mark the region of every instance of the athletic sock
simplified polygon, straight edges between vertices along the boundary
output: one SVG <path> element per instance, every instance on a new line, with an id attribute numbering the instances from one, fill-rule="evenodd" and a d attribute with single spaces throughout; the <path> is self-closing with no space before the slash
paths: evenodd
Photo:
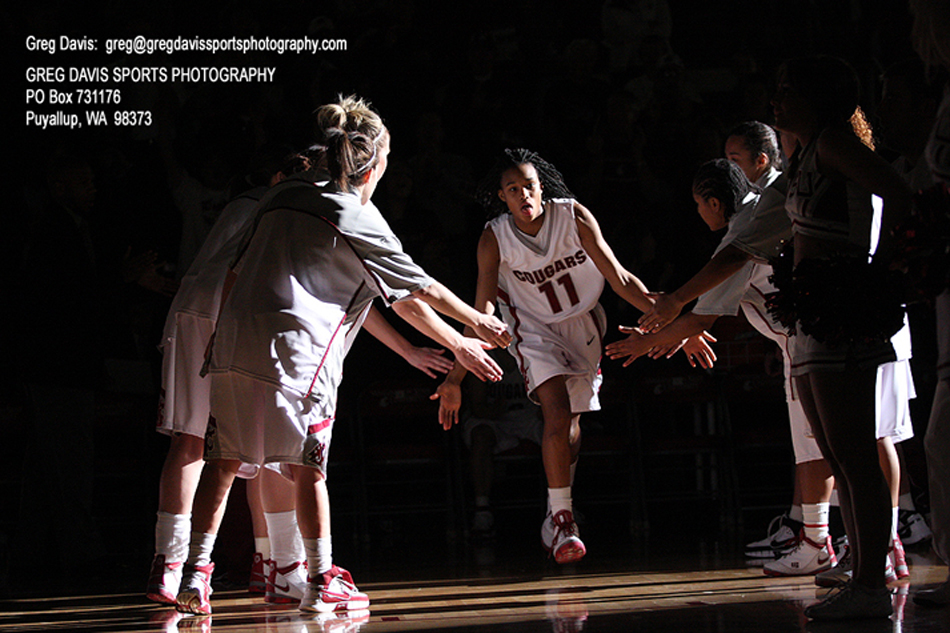
<path id="1" fill-rule="evenodd" d="M 313 539 L 303 538 L 302 540 L 306 553 L 307 564 L 310 577 L 315 577 L 331 569 L 332 565 L 332 547 L 331 536 Z"/>
<path id="2" fill-rule="evenodd" d="M 899 515 L 900 510 L 899 506 L 892 507 L 892 518 L 890 540 L 891 545 L 898 537 Z"/>
<path id="3" fill-rule="evenodd" d="M 261 537 L 254 537 L 255 548 L 255 552 L 261 554 L 262 560 L 266 561 L 271 559 L 271 549 L 269 536 L 265 536 Z"/>
<path id="4" fill-rule="evenodd" d="M 829 534 L 829 521 L 830 503 L 818 503 L 816 504 L 802 504 L 802 511 L 805 537 L 811 541 L 821 546 L 825 543 Z"/>
<path id="5" fill-rule="evenodd" d="M 165 563 L 184 562 L 188 556 L 191 525 L 191 514 L 174 514 L 158 511 L 155 532 L 155 555 L 165 555 Z"/>
<path id="6" fill-rule="evenodd" d="M 548 498 L 552 516 L 563 510 L 572 511 L 572 506 L 571 487 L 566 487 L 562 488 L 548 488 Z"/>
<path id="7" fill-rule="evenodd" d="M 211 561 L 211 556 L 217 534 L 207 533 L 192 532 L 189 548 L 188 563 L 197 566 L 203 566 L 208 565 Z"/>
<path id="8" fill-rule="evenodd" d="M 282 568 L 305 559 L 306 553 L 300 540 L 295 509 L 286 512 L 264 513 L 265 520 L 267 524 L 271 557 L 276 567 Z"/>

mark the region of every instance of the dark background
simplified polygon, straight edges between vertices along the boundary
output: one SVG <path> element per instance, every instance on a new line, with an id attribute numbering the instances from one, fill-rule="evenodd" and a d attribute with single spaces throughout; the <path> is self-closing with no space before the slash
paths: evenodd
<path id="1" fill-rule="evenodd" d="M 7 73 L 11 75 L 7 121 L 14 143 L 2 240 L 4 355 L 0 380 L 0 538 L 3 592 L 22 559 L 20 520 L 25 500 L 37 490 L 21 465 L 46 460 L 45 450 L 29 439 L 34 418 L 23 388 L 22 360 L 34 346 L 16 325 L 32 315 L 20 287 L 24 251 L 44 234 L 40 212 L 48 199 L 45 175 L 49 158 L 62 150 L 87 159 L 96 176 L 96 203 L 90 215 L 98 268 L 88 283 L 100 311 L 101 367 L 94 379 L 96 399 L 94 508 L 109 559 L 145 580 L 165 439 L 153 432 L 160 362 L 157 346 L 170 299 L 125 274 L 128 257 L 154 250 L 169 280 L 184 273 L 179 251 L 184 221 L 168 186 L 169 163 L 159 150 L 167 142 L 179 168 L 203 184 L 231 195 L 241 192 L 253 151 L 265 143 L 310 144 L 311 110 L 341 94 L 355 93 L 373 102 L 393 134 L 392 163 L 374 198 L 413 258 L 465 299 L 474 294 L 475 244 L 484 218 L 470 194 L 500 147 L 529 146 L 560 168 L 577 198 L 593 211 L 621 262 L 654 290 L 673 290 L 706 262 L 720 236 L 710 234 L 695 213 L 689 186 L 697 165 L 719 156 L 729 127 L 748 118 L 770 121 L 769 98 L 777 65 L 788 57 L 824 52 L 850 60 L 864 83 L 863 107 L 873 118 L 882 69 L 913 54 L 905 2 L 832 0 L 696 2 L 680 0 L 586 2 L 491 0 L 449 8 L 444 1 L 383 1 L 159 4 L 43 2 L 3 9 Z M 773 350 L 737 318 L 719 322 L 721 367 L 701 374 L 678 362 L 639 361 L 629 370 L 605 361 L 605 411 L 587 421 L 592 453 L 585 481 L 618 481 L 599 500 L 635 534 L 662 532 L 667 525 L 700 524 L 700 535 L 738 547 L 745 529 L 758 534 L 769 517 L 789 502 L 791 464 L 780 377 L 767 370 Z M 412 499 L 390 498 L 387 513 L 370 514 L 372 474 L 392 462 L 394 473 L 409 472 L 393 458 L 417 457 L 423 480 L 446 477 L 454 483 L 435 487 L 446 498 L 420 511 L 436 512 L 436 526 L 464 543 L 466 503 L 464 452 L 457 435 L 442 435 L 424 395 L 436 385 L 366 336 L 348 359 L 338 418 L 359 421 L 334 439 L 337 548 L 356 543 L 414 542 Z M 157 122 L 151 128 L 28 129 L 23 123 L 26 66 L 268 66 L 277 68 L 273 84 L 102 84 L 122 90 L 122 109 L 149 109 Z M 347 50 L 312 54 L 176 54 L 125 58 L 97 53 L 28 53 L 22 45 L 28 33 L 43 37 L 226 37 L 234 36 L 343 38 Z M 377 427 L 363 405 L 387 388 L 409 390 L 415 408 L 404 415 L 404 425 Z M 535 477 L 509 505 L 534 511 L 543 498 L 537 454 L 525 451 Z M 611 326 L 631 322 L 638 316 L 608 291 L 603 298 Z M 52 357 L 47 359 L 50 396 L 78 377 Z M 695 419 L 709 411 L 716 429 L 690 446 L 676 440 L 697 435 Z M 917 350 L 924 394 L 933 357 L 927 346 Z M 723 490 L 695 484 L 698 459 Z M 579 482 L 578 499 L 603 488 Z M 236 533 L 243 526 L 240 507 L 231 509 Z M 369 451 L 387 441 L 389 455 Z M 54 274 L 46 287 L 55 294 L 59 280 Z M 47 562 L 58 566 L 57 554 L 44 553 Z M 395 322 L 418 345 L 423 340 Z"/>

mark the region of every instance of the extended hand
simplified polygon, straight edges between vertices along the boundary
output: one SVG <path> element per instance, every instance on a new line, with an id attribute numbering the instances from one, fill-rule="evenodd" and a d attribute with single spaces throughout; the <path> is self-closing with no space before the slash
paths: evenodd
<path id="1" fill-rule="evenodd" d="M 704 330 L 703 332 L 687 339 L 682 348 L 688 359 L 692 367 L 696 367 L 697 361 L 702 368 L 708 369 L 712 368 L 717 358 L 709 343 L 714 343 L 718 340 Z"/>
<path id="2" fill-rule="evenodd" d="M 619 331 L 628 335 L 626 339 L 622 339 L 608 344 L 605 348 L 605 353 L 613 360 L 626 359 L 623 364 L 624 368 L 628 366 L 635 360 L 650 351 L 652 345 L 647 336 L 640 328 L 624 326 L 619 326 Z"/>
<path id="3" fill-rule="evenodd" d="M 681 312 L 683 304 L 675 299 L 670 295 L 662 293 L 650 293 L 649 295 L 654 301 L 654 305 L 652 310 L 644 314 L 639 320 L 638 324 L 641 330 L 645 332 L 657 331 L 664 327 L 674 320 Z"/>
<path id="4" fill-rule="evenodd" d="M 503 375 L 503 371 L 495 361 L 485 351 L 494 347 L 491 343 L 468 337 L 463 337 L 461 346 L 456 352 L 456 361 L 483 381 L 488 380 L 495 382 L 500 381 Z"/>
<path id="5" fill-rule="evenodd" d="M 483 340 L 498 348 L 506 348 L 510 345 L 512 338 L 511 334 L 507 330 L 507 325 L 502 321 L 496 317 L 489 315 L 485 315 L 474 324 L 473 328 L 478 336 Z"/>
<path id="6" fill-rule="evenodd" d="M 436 378 L 436 372 L 444 374 L 451 370 L 454 365 L 453 361 L 443 356 L 445 350 L 413 346 L 406 354 L 405 359 L 409 364 L 423 372 L 431 378 Z"/>
<path id="7" fill-rule="evenodd" d="M 445 430 L 449 430 L 452 426 L 458 422 L 458 414 L 461 404 L 461 390 L 459 385 L 454 382 L 444 381 L 437 389 L 435 393 L 430 396 L 431 400 L 440 400 L 439 417 L 439 421 Z"/>

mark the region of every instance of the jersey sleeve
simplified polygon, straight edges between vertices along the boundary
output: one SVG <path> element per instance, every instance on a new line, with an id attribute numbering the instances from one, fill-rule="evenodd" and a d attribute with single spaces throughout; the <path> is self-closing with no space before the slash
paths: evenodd
<path id="1" fill-rule="evenodd" d="M 400 250 L 393 250 L 382 246 L 369 244 L 359 253 L 368 275 L 372 281 L 379 289 L 381 297 L 388 305 L 407 298 L 415 291 L 426 287 L 432 284 L 434 280 L 405 253 Z"/>
<path id="2" fill-rule="evenodd" d="M 434 280 L 403 250 L 400 242 L 377 209 L 370 203 L 359 215 L 355 223 L 339 227 L 361 261 L 366 272 L 367 280 L 376 286 L 381 297 L 388 305 L 407 298 L 415 291 L 431 285 Z"/>
<path id="3" fill-rule="evenodd" d="M 778 189 L 768 188 L 761 195 L 748 216 L 749 221 L 743 225 L 732 235 L 731 244 L 757 259 L 765 261 L 778 255 L 783 241 L 791 238 L 791 226 L 785 207 L 785 197 Z"/>
<path id="4" fill-rule="evenodd" d="M 734 316 L 738 314 L 741 302 L 749 287 L 754 265 L 753 261 L 748 261 L 742 268 L 722 283 L 700 296 L 692 312 L 699 315 Z"/>

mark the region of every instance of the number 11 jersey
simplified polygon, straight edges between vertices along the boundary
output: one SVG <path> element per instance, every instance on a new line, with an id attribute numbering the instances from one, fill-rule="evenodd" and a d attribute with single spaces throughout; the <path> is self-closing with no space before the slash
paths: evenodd
<path id="1" fill-rule="evenodd" d="M 529 316 L 544 324 L 556 323 L 589 312 L 596 306 L 604 287 L 604 277 L 582 247 L 576 224 L 573 199 L 552 199 L 544 202 L 544 221 L 538 234 L 532 237 L 518 229 L 512 216 L 507 213 L 488 222 L 498 242 L 500 258 L 498 281 L 498 300 L 521 314 L 523 318 Z"/>

